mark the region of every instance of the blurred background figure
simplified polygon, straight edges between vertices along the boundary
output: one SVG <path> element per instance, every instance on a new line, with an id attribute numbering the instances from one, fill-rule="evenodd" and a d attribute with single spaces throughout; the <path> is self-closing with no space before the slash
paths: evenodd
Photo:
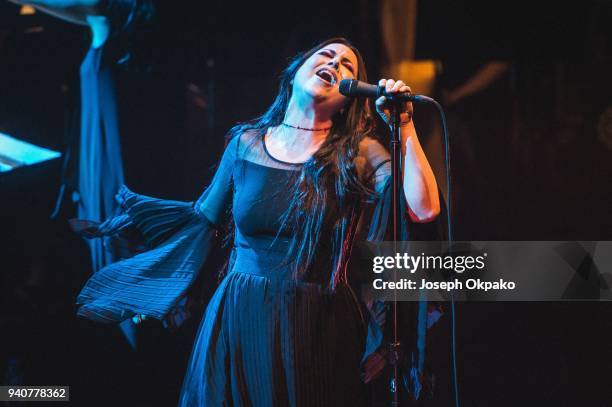
<path id="1" fill-rule="evenodd" d="M 37 9 L 68 22 L 87 26 L 91 34 L 91 42 L 80 69 L 81 100 L 80 107 L 80 136 L 78 144 L 78 154 L 72 151 L 67 152 L 67 159 L 76 159 L 78 163 L 78 170 L 76 174 L 77 188 L 66 191 L 70 186 L 66 179 L 62 185 L 55 214 L 59 212 L 62 201 L 66 192 L 72 193 L 72 199 L 78 203 L 78 217 L 94 221 L 100 221 L 114 214 L 116 210 L 115 194 L 125 181 L 122 161 L 117 100 L 113 70 L 115 65 L 132 63 L 129 47 L 131 39 L 129 36 L 144 22 L 150 24 L 153 18 L 153 7 L 150 2 L 133 0 L 113 0 L 109 1 L 95 0 L 45 0 L 23 1 L 13 0 L 16 4 L 32 6 Z M 94 272 L 115 259 L 114 254 L 100 242 L 89 243 L 91 252 L 92 268 Z"/>
<path id="2" fill-rule="evenodd" d="M 116 85 L 113 72 L 119 64 L 125 67 L 135 65 L 132 47 L 136 30 L 144 30 L 153 23 L 154 11 L 152 2 L 137 0 L 69 0 L 44 0 L 24 1 L 12 0 L 25 8 L 29 6 L 60 19 L 89 28 L 91 40 L 88 50 L 80 66 L 80 131 L 65 153 L 63 178 L 53 217 L 59 216 L 65 199 L 70 199 L 77 204 L 79 218 L 98 222 L 113 215 L 117 209 L 115 196 L 120 186 L 125 183 L 124 170 L 121 149 L 121 142 Z M 117 254 L 100 242 L 88 242 L 93 273 L 116 259 Z M 135 347 L 135 334 L 128 321 L 122 324 L 122 329 L 130 343 Z M 77 170 L 69 174 L 69 168 Z"/>

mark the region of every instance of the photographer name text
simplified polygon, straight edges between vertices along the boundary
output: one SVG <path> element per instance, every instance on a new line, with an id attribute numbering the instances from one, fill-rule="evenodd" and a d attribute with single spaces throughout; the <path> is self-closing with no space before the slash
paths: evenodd
<path id="1" fill-rule="evenodd" d="M 468 290 L 488 291 L 501 290 L 514 290 L 516 287 L 516 283 L 512 281 L 508 281 L 501 279 L 494 281 L 488 281 L 475 278 L 471 278 L 464 281 L 457 279 L 449 281 L 430 281 L 422 278 L 419 282 L 409 279 L 403 278 L 396 281 L 385 281 L 382 279 L 375 279 L 373 282 L 373 288 L 377 290 L 434 290 L 451 291 L 467 289 Z"/>

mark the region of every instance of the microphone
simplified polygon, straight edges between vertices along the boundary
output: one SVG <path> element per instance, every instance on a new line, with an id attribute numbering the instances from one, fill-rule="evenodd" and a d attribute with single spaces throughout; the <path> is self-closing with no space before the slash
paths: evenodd
<path id="1" fill-rule="evenodd" d="M 391 101 L 396 100 L 413 102 L 418 103 L 433 103 L 435 99 L 422 95 L 415 95 L 407 93 L 393 94 L 388 94 L 383 87 L 382 87 L 353 79 L 343 79 L 339 85 L 339 90 L 341 94 L 347 97 L 358 97 L 377 98 L 381 96 L 385 96 Z"/>

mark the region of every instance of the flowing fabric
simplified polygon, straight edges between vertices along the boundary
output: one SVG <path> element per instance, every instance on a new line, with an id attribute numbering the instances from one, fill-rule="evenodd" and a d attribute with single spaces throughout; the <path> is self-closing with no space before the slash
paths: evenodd
<path id="1" fill-rule="evenodd" d="M 290 203 L 287 189 L 300 167 L 277 160 L 266 150 L 264 140 L 245 136 L 231 139 L 212 182 L 195 205 L 140 196 L 123 189 L 120 198 L 124 214 L 101 225 L 86 222 L 76 224 L 83 234 L 90 236 L 109 236 L 135 228 L 143 234 L 143 242 L 148 250 L 105 268 L 91 278 L 79 297 L 79 314 L 97 320 L 118 321 L 138 313 L 161 319 L 183 296 L 213 245 L 214 226 L 226 222 L 230 206 L 235 226 L 234 244 L 228 272 L 210 301 L 196 338 L 181 392 L 179 406 L 256 405 L 304 406 L 345 405 L 357 406 L 369 404 L 363 369 L 375 364 L 369 363 L 384 346 L 383 324 L 386 305 L 373 302 L 367 310 L 347 281 L 329 289 L 333 257 L 325 244 L 320 245 L 315 263 L 303 276 L 295 277 L 293 265 L 287 254 L 293 231 L 288 227 L 280 228 L 279 219 Z M 383 154 L 373 176 L 375 188 L 381 195 L 364 213 L 370 221 L 366 230 L 368 240 L 381 240 L 388 236 L 390 203 L 388 156 Z M 418 365 L 411 370 L 413 380 L 419 381 Z M 418 392 L 418 384 L 411 387 Z"/>
<path id="2" fill-rule="evenodd" d="M 104 47 L 90 48 L 81 66 L 81 130 L 79 164 L 79 199 L 78 214 L 79 218 L 98 221 L 110 218 L 116 213 L 117 208 L 114 197 L 124 182 L 123 166 L 121 156 L 116 99 L 112 70 L 103 57 Z M 113 253 L 105 248 L 100 240 L 90 240 L 89 245 L 94 272 L 114 261 Z"/>
<path id="3" fill-rule="evenodd" d="M 113 71 L 118 60 L 118 45 L 125 42 L 124 34 L 130 30 L 135 21 L 135 12 L 138 5 L 138 0 L 109 0 L 104 3 L 104 12 L 110 23 L 109 36 L 102 46 L 90 48 L 81 64 L 80 71 L 81 101 L 81 116 L 78 163 L 78 218 L 99 222 L 114 215 L 117 209 L 114 197 L 124 182 L 123 164 L 121 154 L 116 91 Z M 89 245 L 92 268 L 94 273 L 117 260 L 117 254 L 110 248 L 104 246 L 100 240 L 89 240 Z M 132 347 L 136 346 L 133 326 L 125 322 L 121 328 Z"/>
<path id="4" fill-rule="evenodd" d="M 119 56 L 119 49 L 125 41 L 126 33 L 130 31 L 135 23 L 134 15 L 138 4 L 138 0 L 109 0 L 104 3 L 105 8 L 104 12 L 110 23 L 110 32 L 107 40 L 100 47 L 90 47 L 80 66 L 81 106 L 81 119 L 79 145 L 78 190 L 79 195 L 78 218 L 100 222 L 115 215 L 117 207 L 114 197 L 125 182 L 120 143 L 119 118 L 114 75 Z M 93 273 L 116 260 L 114 253 L 97 240 L 90 240 L 89 243 Z"/>
<path id="5" fill-rule="evenodd" d="M 134 247 L 149 249 L 130 258 L 108 265 L 90 278 L 77 298 L 77 304 L 82 304 L 77 314 L 99 322 L 118 322 L 139 314 L 161 319 L 172 309 L 192 284 L 214 241 L 216 232 L 207 219 L 196 213 L 190 203 L 157 199 L 135 194 L 123 186 L 117 197 L 124 213 L 100 225 L 90 222 L 73 222 L 73 228 L 87 237 L 97 237 L 112 236 L 117 239 L 115 235 L 121 232 L 133 232 L 132 228 L 136 228 L 142 235 L 142 243 Z"/>

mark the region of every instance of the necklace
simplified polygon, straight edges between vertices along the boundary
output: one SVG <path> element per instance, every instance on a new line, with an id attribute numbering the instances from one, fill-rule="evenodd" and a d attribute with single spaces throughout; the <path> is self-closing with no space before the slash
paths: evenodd
<path id="1" fill-rule="evenodd" d="M 316 132 L 319 131 L 327 131 L 331 129 L 331 126 L 326 128 L 306 128 L 298 126 L 291 125 L 287 123 L 283 122 L 282 125 L 288 127 L 301 130 L 308 131 Z"/>

